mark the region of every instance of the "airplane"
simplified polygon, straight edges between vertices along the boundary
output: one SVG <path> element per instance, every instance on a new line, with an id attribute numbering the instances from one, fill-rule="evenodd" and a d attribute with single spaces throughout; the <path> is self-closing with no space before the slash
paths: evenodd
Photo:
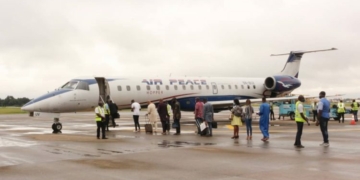
<path id="1" fill-rule="evenodd" d="M 283 54 L 273 54 L 270 56 L 276 56 L 289 55 L 284 67 L 280 73 L 263 78 L 248 78 L 240 77 L 236 78 L 218 77 L 185 77 L 155 78 L 151 77 L 141 78 L 112 77 L 108 78 L 102 77 L 90 77 L 76 78 L 69 81 L 64 84 L 60 88 L 36 98 L 24 105 L 21 109 L 29 112 L 36 116 L 46 115 L 53 117 L 57 124 L 56 129 L 60 131 L 63 127 L 59 121 L 60 113 L 73 112 L 94 109 L 99 103 L 110 99 L 117 104 L 119 109 L 129 109 L 132 98 L 145 107 L 148 101 L 156 103 L 161 99 L 165 100 L 177 99 L 183 111 L 193 111 L 195 106 L 195 97 L 205 98 L 213 105 L 215 113 L 227 109 L 233 105 L 233 101 L 236 97 L 243 104 L 248 98 L 253 102 L 261 102 L 261 97 L 267 97 L 269 101 L 295 99 L 298 97 L 284 97 L 301 86 L 301 82 L 298 78 L 301 59 L 304 53 L 309 53 L 338 50 L 335 48 L 328 49 L 309 51 L 293 51 Z"/>

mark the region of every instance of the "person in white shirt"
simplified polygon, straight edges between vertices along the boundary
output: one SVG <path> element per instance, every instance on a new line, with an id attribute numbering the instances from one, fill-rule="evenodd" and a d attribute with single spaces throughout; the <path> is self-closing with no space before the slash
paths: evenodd
<path id="1" fill-rule="evenodd" d="M 135 132 L 140 132 L 140 128 L 139 119 L 141 107 L 139 103 L 134 101 L 133 99 L 131 102 L 132 103 L 131 105 L 131 109 L 133 113 L 133 117 L 135 126 Z"/>

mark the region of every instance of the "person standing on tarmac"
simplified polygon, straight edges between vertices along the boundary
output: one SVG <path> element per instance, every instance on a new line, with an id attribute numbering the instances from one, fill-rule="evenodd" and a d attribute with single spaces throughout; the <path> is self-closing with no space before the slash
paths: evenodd
<path id="1" fill-rule="evenodd" d="M 320 125 L 320 128 L 322 133 L 323 139 L 323 143 L 319 145 L 325 147 L 329 146 L 328 133 L 328 122 L 330 118 L 329 111 L 330 113 L 330 102 L 325 98 L 326 94 L 324 91 L 321 91 L 319 95 L 320 101 L 318 104 L 318 119 L 316 123 L 316 126 Z"/>
<path id="2" fill-rule="evenodd" d="M 173 110 L 171 104 L 171 102 L 169 101 L 165 104 L 167 105 L 167 109 L 169 116 L 169 124 L 167 124 L 167 133 L 170 134 L 170 120 L 173 116 Z"/>
<path id="3" fill-rule="evenodd" d="M 354 100 L 353 99 L 353 103 L 351 104 L 352 110 L 352 114 L 353 112 L 355 122 L 358 122 L 358 111 L 360 104 L 358 103 Z"/>
<path id="4" fill-rule="evenodd" d="M 317 102 L 314 102 L 312 106 L 313 117 L 313 121 L 314 123 L 317 119 Z"/>
<path id="5" fill-rule="evenodd" d="M 194 114 L 195 114 L 195 120 L 197 124 L 197 130 L 198 128 L 197 134 L 201 134 L 200 124 L 203 122 L 203 105 L 204 105 L 202 101 L 201 102 L 200 98 L 196 98 L 196 102 Z"/>
<path id="6" fill-rule="evenodd" d="M 262 99 L 262 104 L 260 106 L 260 112 L 257 114 L 260 115 L 259 126 L 260 129 L 263 135 L 262 141 L 267 141 L 269 138 L 269 121 L 270 107 L 268 103 L 267 104 L 266 99 L 264 96 Z"/>
<path id="7" fill-rule="evenodd" d="M 110 115 L 110 109 L 108 104 L 110 100 L 108 100 L 107 103 L 106 102 L 104 106 L 105 112 L 105 127 L 107 131 L 109 131 L 109 127 Z"/>
<path id="8" fill-rule="evenodd" d="M 339 119 L 339 124 L 341 121 L 341 117 L 342 119 L 342 123 L 344 123 L 345 106 L 345 105 L 341 99 L 339 103 L 338 102 L 338 107 L 337 111 Z"/>
<path id="9" fill-rule="evenodd" d="M 132 103 L 131 106 L 131 110 L 133 113 L 133 117 L 135 128 L 135 132 L 140 132 L 140 128 L 139 119 L 141 107 L 139 103 L 134 101 L 133 99 L 131 102 Z"/>
<path id="10" fill-rule="evenodd" d="M 275 120 L 275 118 L 273 108 L 273 102 L 270 102 L 270 118 L 271 120 Z"/>
<path id="11" fill-rule="evenodd" d="M 211 103 L 207 102 L 207 99 L 202 100 L 204 101 L 203 112 L 203 118 L 207 125 L 208 129 L 208 134 L 205 136 L 211 137 L 212 135 L 212 123 L 214 119 L 214 112 L 213 107 Z"/>
<path id="12" fill-rule="evenodd" d="M 154 133 L 157 133 L 157 119 L 158 115 L 157 110 L 155 104 L 150 101 L 148 101 L 147 113 L 146 115 L 149 119 L 149 121 L 155 129 Z"/>
<path id="13" fill-rule="evenodd" d="M 304 148 L 304 147 L 301 142 L 301 138 L 303 129 L 304 122 L 308 122 L 307 123 L 309 126 L 310 124 L 307 117 L 305 117 L 304 112 L 304 107 L 302 103 L 306 101 L 305 100 L 304 96 L 300 95 L 298 98 L 298 101 L 296 102 L 295 119 L 297 126 L 297 132 L 295 140 L 294 146 L 298 148 Z"/>
<path id="14" fill-rule="evenodd" d="M 168 128 L 167 129 L 169 122 L 169 115 L 167 110 L 167 106 L 163 101 L 162 99 L 161 99 L 158 105 L 158 106 L 157 110 L 160 117 L 160 118 L 162 125 L 163 131 L 162 135 L 166 135 L 166 132 Z"/>
<path id="15" fill-rule="evenodd" d="M 180 125 L 181 114 L 181 110 L 180 103 L 175 99 L 177 98 L 173 98 L 172 101 L 174 107 L 173 111 L 173 115 L 174 123 L 177 124 L 176 133 L 173 135 L 180 135 L 181 131 L 179 130 L 181 130 Z"/>
<path id="16" fill-rule="evenodd" d="M 100 130 L 101 128 L 102 135 L 102 139 L 107 139 L 105 133 L 105 109 L 103 107 L 103 103 L 101 102 L 99 102 L 98 107 L 95 108 L 95 115 L 96 115 L 95 119 L 97 126 L 97 139 L 100 139 Z"/>

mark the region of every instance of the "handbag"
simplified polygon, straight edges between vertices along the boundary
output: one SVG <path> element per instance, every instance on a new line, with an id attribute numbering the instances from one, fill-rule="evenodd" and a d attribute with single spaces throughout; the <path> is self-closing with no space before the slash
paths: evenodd
<path id="1" fill-rule="evenodd" d="M 114 114 L 114 118 L 116 119 L 120 118 L 120 114 L 117 112 L 118 113 Z"/>
<path id="2" fill-rule="evenodd" d="M 217 122 L 215 121 L 210 122 L 212 123 L 212 128 L 216 128 L 215 129 L 219 126 L 217 126 Z"/>
<path id="3" fill-rule="evenodd" d="M 203 121 L 200 125 L 200 130 L 203 131 L 207 128 L 205 121 L 204 123 Z"/>
<path id="4" fill-rule="evenodd" d="M 179 127 L 179 124 L 175 122 L 172 123 L 172 128 L 175 129 Z"/>

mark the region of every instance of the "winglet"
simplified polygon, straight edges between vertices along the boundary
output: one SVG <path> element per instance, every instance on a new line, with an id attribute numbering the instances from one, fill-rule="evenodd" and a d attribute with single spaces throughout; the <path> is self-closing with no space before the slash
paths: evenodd
<path id="1" fill-rule="evenodd" d="M 295 54 L 301 54 L 310 53 L 319 52 L 328 51 L 339 50 L 336 48 L 332 48 L 328 49 L 319 50 L 307 51 L 291 51 L 291 53 L 277 54 L 272 54 L 269 56 L 277 56 L 288 55 L 292 53 Z"/>

